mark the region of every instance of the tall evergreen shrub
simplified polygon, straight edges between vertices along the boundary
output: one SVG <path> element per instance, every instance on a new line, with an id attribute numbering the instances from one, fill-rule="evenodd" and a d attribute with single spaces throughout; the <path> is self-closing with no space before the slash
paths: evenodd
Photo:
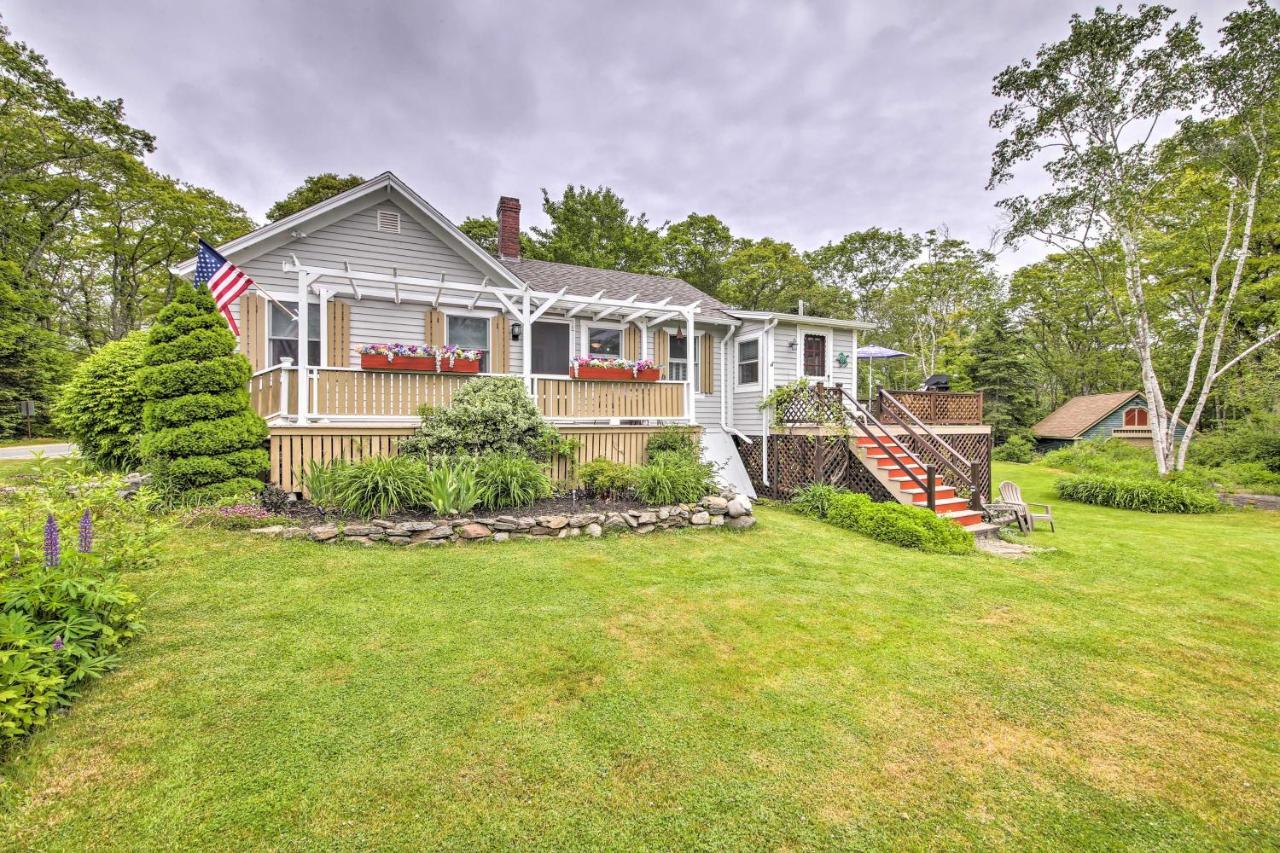
<path id="1" fill-rule="evenodd" d="M 144 466 L 155 475 L 156 486 L 173 498 L 198 502 L 257 490 L 268 467 L 268 454 L 262 446 L 268 433 L 265 421 L 252 410 L 245 386 L 252 372 L 247 359 L 235 352 L 236 342 L 207 289 L 180 284 L 173 302 L 159 312 L 157 323 L 150 329 L 138 381 L 143 400 L 143 431 L 140 448 Z"/>

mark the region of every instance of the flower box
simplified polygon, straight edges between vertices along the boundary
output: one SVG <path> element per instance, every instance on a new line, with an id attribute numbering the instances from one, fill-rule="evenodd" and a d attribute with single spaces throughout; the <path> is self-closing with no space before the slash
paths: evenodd
<path id="1" fill-rule="evenodd" d="M 623 367 L 595 367 L 583 365 L 576 368 L 574 372 L 574 378 L 586 380 L 628 381 L 654 382 L 660 378 L 660 370 L 656 368 L 643 369 L 633 373 L 632 369 Z"/>
<path id="2" fill-rule="evenodd" d="M 436 357 L 408 356 L 396 356 L 391 360 L 384 354 L 361 353 L 360 358 L 361 369 L 412 372 L 440 372 L 473 374 L 479 372 L 481 363 L 479 359 L 469 360 L 460 358 L 452 359 L 441 359 L 438 365 Z"/>

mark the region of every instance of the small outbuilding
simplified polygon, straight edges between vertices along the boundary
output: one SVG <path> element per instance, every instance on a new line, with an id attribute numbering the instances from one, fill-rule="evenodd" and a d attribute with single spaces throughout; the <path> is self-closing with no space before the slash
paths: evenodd
<path id="1" fill-rule="evenodd" d="M 1139 391 L 1123 391 L 1110 393 L 1077 396 L 1066 402 L 1031 428 L 1040 451 L 1052 450 L 1082 440 L 1116 438 L 1140 446 L 1151 447 L 1152 437 L 1145 395 Z M 1180 438 L 1186 426 L 1180 420 L 1175 432 Z"/>

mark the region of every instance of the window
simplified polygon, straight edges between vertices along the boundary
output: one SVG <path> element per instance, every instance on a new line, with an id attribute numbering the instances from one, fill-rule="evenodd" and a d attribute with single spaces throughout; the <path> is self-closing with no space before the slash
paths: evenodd
<path id="1" fill-rule="evenodd" d="M 1148 413 L 1146 409 L 1137 407 L 1132 407 L 1125 410 L 1124 415 L 1124 427 L 1146 427 L 1149 425 L 1148 418 Z"/>
<path id="2" fill-rule="evenodd" d="M 282 358 L 291 358 L 294 364 L 298 364 L 298 331 L 297 320 L 292 318 L 273 300 L 270 304 L 268 336 L 269 356 L 270 365 L 280 364 Z M 308 363 L 312 366 L 320 366 L 320 341 L 321 313 L 319 304 L 310 304 L 308 314 Z M 296 315 L 297 309 L 297 302 L 280 303 Z"/>
<path id="3" fill-rule="evenodd" d="M 688 376 L 688 337 L 678 337 L 673 334 L 668 337 L 669 346 L 668 361 L 668 379 L 675 381 L 685 381 Z"/>
<path id="4" fill-rule="evenodd" d="M 802 362 L 803 375 L 807 377 L 821 378 L 827 375 L 827 338 L 824 334 L 805 333 L 803 337 Z"/>
<path id="5" fill-rule="evenodd" d="M 489 336 L 490 324 L 488 317 L 447 315 L 446 344 L 466 349 L 478 350 L 483 353 L 480 365 L 480 372 L 488 372 L 488 361 L 490 346 Z"/>
<path id="6" fill-rule="evenodd" d="M 621 358 L 622 329 L 612 328 L 588 327 L 587 334 L 588 350 L 586 354 L 593 357 L 608 357 Z"/>
<path id="7" fill-rule="evenodd" d="M 739 385 L 750 385 L 758 383 L 760 378 L 759 351 L 760 342 L 758 338 L 747 340 L 739 341 L 737 345 L 737 381 Z"/>

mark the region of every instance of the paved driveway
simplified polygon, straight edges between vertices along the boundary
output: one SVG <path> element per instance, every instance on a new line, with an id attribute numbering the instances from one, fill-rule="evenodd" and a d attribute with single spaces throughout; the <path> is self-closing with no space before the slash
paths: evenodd
<path id="1" fill-rule="evenodd" d="M 18 460 L 32 458 L 35 451 L 41 452 L 47 457 L 64 457 L 71 454 L 75 446 L 69 443 L 54 444 L 24 445 L 0 448 L 0 460 Z"/>

